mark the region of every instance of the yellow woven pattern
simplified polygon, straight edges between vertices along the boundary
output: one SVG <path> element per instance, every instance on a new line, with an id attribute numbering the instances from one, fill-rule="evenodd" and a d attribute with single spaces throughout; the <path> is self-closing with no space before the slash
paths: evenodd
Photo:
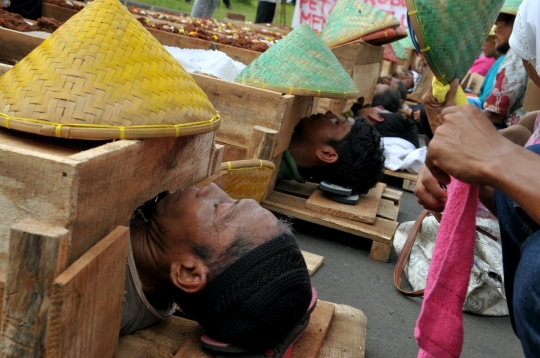
<path id="1" fill-rule="evenodd" d="M 43 121 L 66 126 L 73 124 L 83 127 L 87 125 L 94 128 L 119 128 L 111 138 L 119 138 L 124 127 L 143 132 L 148 130 L 143 126 L 170 126 L 168 134 L 172 136 L 194 133 L 179 131 L 177 126 L 195 122 L 200 127 L 203 123 L 204 131 L 216 129 L 217 112 L 193 79 L 150 33 L 138 22 L 118 0 L 96 0 L 70 19 L 30 54 L 0 78 L 0 113 L 12 117 L 13 121 Z M 6 126 L 4 121 L 0 120 L 0 125 Z"/>
<path id="2" fill-rule="evenodd" d="M 223 190 L 234 199 L 253 199 L 260 203 L 267 188 L 272 178 L 274 171 L 273 169 L 265 167 L 250 167 L 248 168 L 231 169 L 227 171 L 227 175 Z"/>

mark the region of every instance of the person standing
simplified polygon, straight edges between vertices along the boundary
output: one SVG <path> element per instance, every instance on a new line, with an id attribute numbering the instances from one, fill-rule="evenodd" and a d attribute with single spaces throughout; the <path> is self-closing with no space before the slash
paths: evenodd
<path id="1" fill-rule="evenodd" d="M 43 0 L 13 0 L 8 7 L 5 8 L 7 11 L 18 14 L 25 18 L 29 19 L 36 20 L 42 16 L 42 6 Z"/>
<path id="2" fill-rule="evenodd" d="M 272 23 L 275 13 L 277 4 L 277 0 L 259 0 L 258 5 L 256 16 L 255 23 Z"/>

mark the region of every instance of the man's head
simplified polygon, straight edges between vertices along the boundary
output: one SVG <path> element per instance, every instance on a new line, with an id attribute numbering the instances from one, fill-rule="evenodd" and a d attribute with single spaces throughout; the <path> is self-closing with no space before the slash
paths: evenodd
<path id="1" fill-rule="evenodd" d="M 268 348 L 282 339 L 305 314 L 311 299 L 311 287 L 306 266 L 299 249 L 288 227 L 279 221 L 275 216 L 251 199 L 233 200 L 213 183 L 199 189 L 189 188 L 167 196 L 157 203 L 154 213 L 149 220 L 148 235 L 154 242 L 156 248 L 155 259 L 162 261 L 159 265 L 170 278 L 172 295 L 183 311 L 202 325 L 212 338 L 234 344 L 256 349 Z"/>
<path id="2" fill-rule="evenodd" d="M 404 82 L 398 78 L 397 77 L 383 76 L 378 79 L 378 83 L 388 85 L 389 87 L 398 91 L 401 100 L 401 104 L 402 106 L 405 100 L 406 100 L 407 94 L 408 89 Z M 414 77 L 413 75 L 413 79 L 414 81 Z"/>
<path id="3" fill-rule="evenodd" d="M 362 193 L 366 193 L 382 179 L 384 164 L 384 153 L 380 136 L 370 123 L 363 118 L 357 119 L 342 119 L 329 111 L 325 115 L 319 114 L 304 118 L 297 127 L 290 144 L 289 151 L 296 163 L 299 170 L 305 178 L 315 181 L 327 180 L 335 184 L 355 188 Z"/>
<path id="4" fill-rule="evenodd" d="M 420 76 L 417 72 L 410 70 L 412 71 L 408 71 L 398 74 L 397 73 L 397 78 L 402 81 L 405 85 L 409 93 L 413 91 L 415 87 L 419 80 Z"/>
<path id="5" fill-rule="evenodd" d="M 514 15 L 502 13 L 497 18 L 495 31 L 496 35 L 496 51 L 502 54 L 506 54 L 510 48 L 509 39 L 512 33 L 515 19 Z"/>
<path id="6" fill-rule="evenodd" d="M 388 85 L 382 84 L 377 84 L 375 90 L 371 105 L 372 107 L 376 107 L 380 106 L 387 110 L 391 112 L 397 112 L 401 107 L 401 101 L 400 94 L 397 90 L 392 88 Z M 400 80 L 397 81 L 401 82 Z"/>

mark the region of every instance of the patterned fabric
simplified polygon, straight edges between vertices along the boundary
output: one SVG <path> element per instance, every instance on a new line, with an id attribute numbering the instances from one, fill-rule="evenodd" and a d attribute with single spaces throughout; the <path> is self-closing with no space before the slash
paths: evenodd
<path id="1" fill-rule="evenodd" d="M 463 306 L 463 311 L 471 312 L 477 314 L 491 316 L 503 316 L 508 315 L 508 308 L 502 287 L 504 280 L 503 274 L 502 253 L 498 221 L 484 218 L 477 217 L 476 225 L 499 239 L 499 241 L 495 241 L 477 232 L 474 251 L 474 264 L 472 268 L 465 302 Z M 405 274 L 414 291 L 425 288 L 428 272 L 439 227 L 439 223 L 432 215 L 424 219 L 422 226 L 411 251 L 410 257 L 404 268 Z M 394 239 L 394 247 L 399 255 L 402 250 L 408 235 L 414 223 L 413 221 L 403 223 L 398 227 Z"/>
<path id="2" fill-rule="evenodd" d="M 525 145 L 525 147 L 527 147 L 536 144 L 540 144 L 540 112 L 539 112 L 536 118 L 534 126 L 534 130 L 532 135 L 528 140 Z"/>
<path id="3" fill-rule="evenodd" d="M 514 51 L 510 49 L 501 65 L 497 74 L 496 80 L 491 93 L 486 99 L 484 105 L 484 109 L 492 113 L 503 114 L 507 116 L 507 120 L 502 122 L 508 126 L 517 124 L 524 114 L 523 107 L 524 97 L 527 85 L 528 77 L 523 65 L 522 60 Z"/>

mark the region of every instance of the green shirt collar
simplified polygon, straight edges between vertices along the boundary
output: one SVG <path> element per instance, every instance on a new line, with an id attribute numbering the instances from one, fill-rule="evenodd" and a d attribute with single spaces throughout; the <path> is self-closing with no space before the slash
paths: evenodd
<path id="1" fill-rule="evenodd" d="M 290 180 L 294 180 L 300 183 L 305 183 L 306 181 L 300 174 L 294 160 L 290 154 L 288 150 L 284 150 L 282 160 L 279 168 L 278 173 L 277 179 L 279 180 L 283 179 Z"/>

